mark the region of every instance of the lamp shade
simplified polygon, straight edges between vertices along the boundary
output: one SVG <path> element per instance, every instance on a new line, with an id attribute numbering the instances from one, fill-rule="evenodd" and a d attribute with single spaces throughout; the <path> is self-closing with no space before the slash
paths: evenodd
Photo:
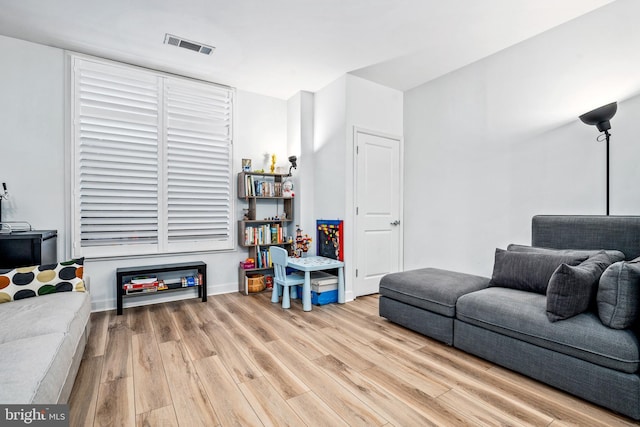
<path id="1" fill-rule="evenodd" d="M 595 125 L 600 132 L 603 132 L 611 129 L 610 120 L 617 112 L 617 102 L 614 102 L 595 109 L 584 114 L 579 117 L 582 122 L 588 125 Z"/>

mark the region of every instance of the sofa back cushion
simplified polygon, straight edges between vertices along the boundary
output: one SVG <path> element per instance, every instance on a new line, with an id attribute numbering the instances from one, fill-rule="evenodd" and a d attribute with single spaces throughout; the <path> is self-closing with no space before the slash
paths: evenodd
<path id="1" fill-rule="evenodd" d="M 531 242 L 532 246 L 562 249 L 615 249 L 624 253 L 626 261 L 640 257 L 640 216 L 570 215 L 535 215 L 532 220 L 532 237 Z"/>
<path id="2" fill-rule="evenodd" d="M 610 257 L 603 250 L 576 266 L 570 266 L 562 263 L 555 271 L 550 278 L 547 290 L 547 306 L 546 313 L 549 320 L 553 322 L 570 318 L 587 310 L 594 299 L 598 286 L 598 282 L 602 274 L 611 264 Z"/>
<path id="3" fill-rule="evenodd" d="M 559 249 L 513 244 L 508 244 L 507 251 L 544 253 L 567 254 L 592 257 L 602 251 L 604 251 L 609 257 L 612 263 L 619 261 L 625 260 L 625 254 L 618 250 L 598 249 L 600 250 L 586 249 Z"/>
<path id="4" fill-rule="evenodd" d="M 547 287 L 550 279 L 556 269 L 562 264 L 573 266 L 578 265 L 589 257 L 585 255 L 545 253 L 535 253 L 508 251 L 500 249 L 496 249 L 494 267 L 492 276 L 490 286 L 510 288 L 543 294 L 546 294 Z"/>
<path id="5" fill-rule="evenodd" d="M 599 317 L 603 324 L 611 328 L 618 329 L 625 329 L 630 327 L 637 320 L 639 312 L 640 296 L 640 258 L 637 258 L 632 261 L 625 261 L 617 262 L 608 267 L 602 275 L 600 279 L 596 298 Z"/>

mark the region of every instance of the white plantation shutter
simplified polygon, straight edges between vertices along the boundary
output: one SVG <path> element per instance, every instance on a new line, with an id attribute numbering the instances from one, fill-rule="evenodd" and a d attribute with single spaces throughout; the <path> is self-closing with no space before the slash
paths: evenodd
<path id="1" fill-rule="evenodd" d="M 231 219 L 229 215 L 231 200 L 231 94 L 229 90 L 212 86 L 204 87 L 200 85 L 168 78 L 165 86 L 167 158 L 167 187 L 168 221 L 167 228 L 169 245 L 181 242 L 229 241 L 231 235 Z"/>
<path id="2" fill-rule="evenodd" d="M 162 253 L 176 251 L 228 249 L 232 247 L 231 148 L 232 91 L 227 88 L 169 77 L 155 72 L 73 56 L 72 61 L 72 98 L 73 230 L 73 256 L 100 256 Z"/>

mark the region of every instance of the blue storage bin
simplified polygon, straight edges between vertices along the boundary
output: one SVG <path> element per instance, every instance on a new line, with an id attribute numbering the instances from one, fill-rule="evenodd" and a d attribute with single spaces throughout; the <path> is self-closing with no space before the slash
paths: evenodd
<path id="1" fill-rule="evenodd" d="M 323 305 L 333 303 L 338 303 L 338 291 L 336 288 L 335 290 L 327 291 L 319 293 L 311 290 L 311 303 L 314 305 Z M 302 286 L 297 286 L 297 294 L 298 298 L 302 298 Z"/>
<path id="2" fill-rule="evenodd" d="M 323 305 L 331 303 L 336 303 L 338 300 L 338 290 L 327 291 L 320 293 L 314 292 L 316 291 L 311 291 L 311 301 L 313 305 Z"/>

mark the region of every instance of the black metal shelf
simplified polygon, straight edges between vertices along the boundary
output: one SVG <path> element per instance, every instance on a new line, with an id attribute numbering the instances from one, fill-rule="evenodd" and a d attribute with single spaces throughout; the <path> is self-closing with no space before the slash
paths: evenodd
<path id="1" fill-rule="evenodd" d="M 117 307 L 117 315 L 121 315 L 123 311 L 123 299 L 131 297 L 147 296 L 151 296 L 197 288 L 198 290 L 198 296 L 203 302 L 207 302 L 207 264 L 201 261 L 189 262 L 168 264 L 136 267 L 116 268 L 116 275 Z M 159 290 L 154 292 L 143 292 L 127 294 L 122 286 L 134 276 L 155 275 L 162 281 L 162 274 L 175 273 L 182 271 L 192 271 L 197 270 L 199 275 L 202 275 L 202 283 L 197 286 L 183 287 L 163 290 Z"/>

